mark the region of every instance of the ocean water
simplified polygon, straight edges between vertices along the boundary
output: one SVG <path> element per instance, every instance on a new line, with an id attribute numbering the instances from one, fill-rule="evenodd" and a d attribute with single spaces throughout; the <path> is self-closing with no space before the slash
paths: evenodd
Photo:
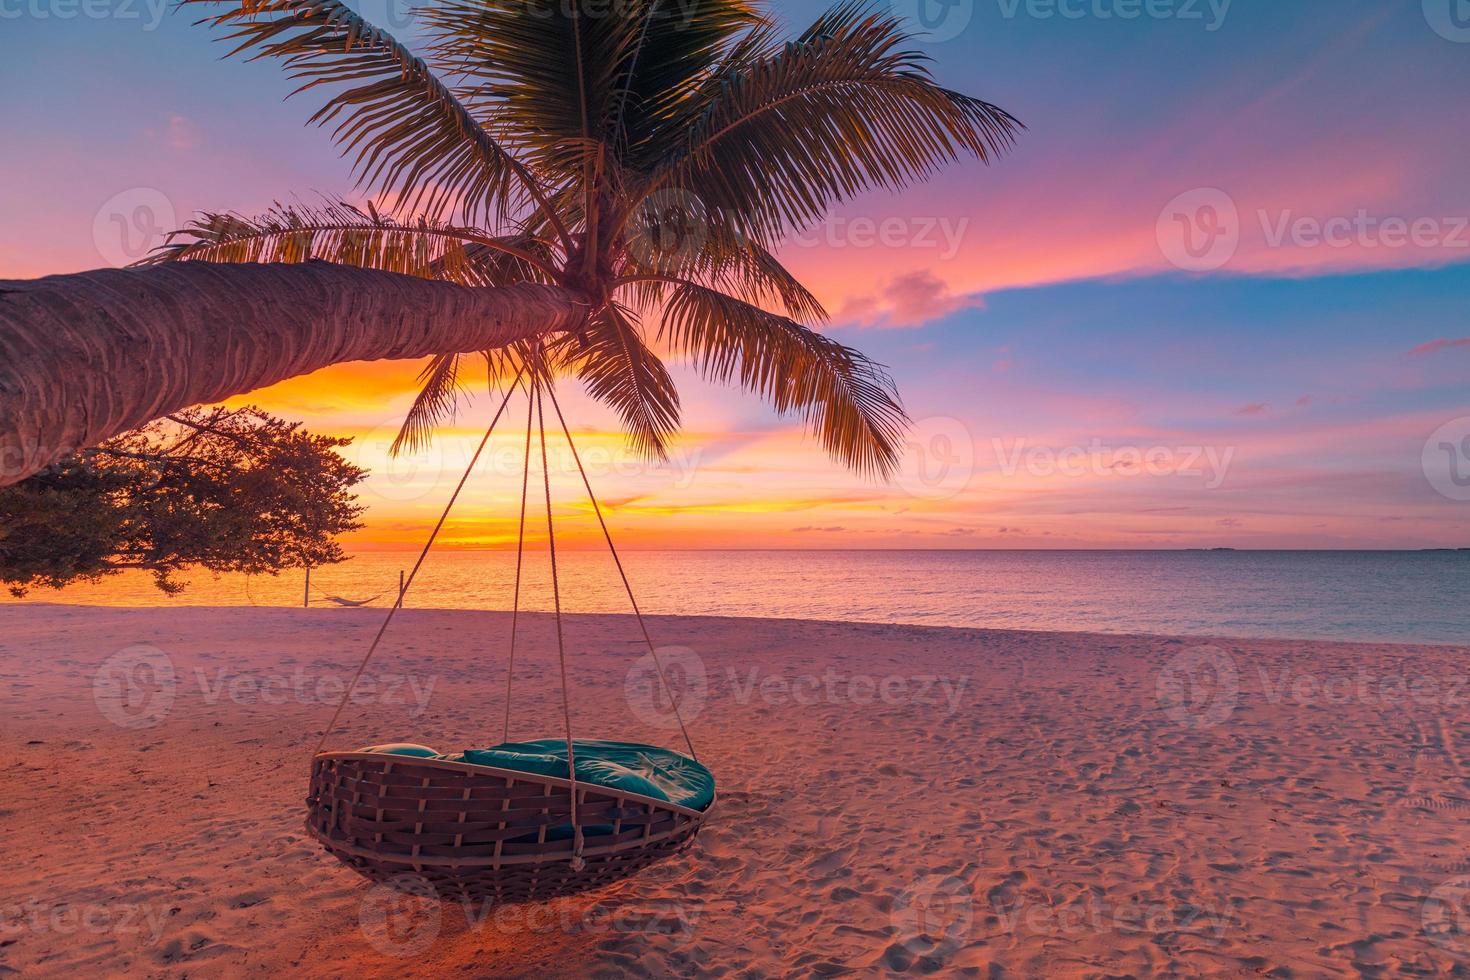
<path id="1" fill-rule="evenodd" d="M 1470 644 L 1470 552 L 932 551 L 631 551 L 622 556 L 644 612 L 814 619 L 972 627 Z M 129 573 L 95 586 L 33 591 L 25 600 L 130 605 L 302 605 L 303 574 L 295 570 L 275 577 L 195 574 L 185 594 L 172 600 L 153 588 L 147 576 Z M 515 573 L 514 552 L 449 551 L 431 554 L 406 598 L 409 607 L 509 609 Z M 400 570 L 411 567 L 415 554 L 366 553 L 312 573 L 312 605 L 329 605 L 328 595 L 391 605 Z M 571 612 L 627 612 L 628 604 L 615 568 L 605 551 L 560 554 L 563 608 Z M 529 552 L 523 575 L 524 608 L 550 609 L 550 583 L 545 552 Z"/>

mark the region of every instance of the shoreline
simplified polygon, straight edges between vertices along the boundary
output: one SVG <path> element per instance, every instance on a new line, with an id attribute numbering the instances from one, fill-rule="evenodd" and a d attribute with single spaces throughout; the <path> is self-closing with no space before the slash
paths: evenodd
<path id="1" fill-rule="evenodd" d="M 1242 973 L 1445 972 L 1470 957 L 1470 933 L 1445 928 L 1446 903 L 1470 872 L 1464 814 L 1470 811 L 1470 647 L 1065 633 L 709 617 L 649 617 L 675 667 L 691 736 L 719 783 L 718 807 L 690 851 L 598 892 L 542 905 L 469 910 L 386 895 L 322 852 L 303 832 L 305 774 L 311 751 L 381 618 L 379 612 L 246 607 L 176 609 L 13 605 L 0 607 L 0 760 L 9 790 L 0 830 L 19 858 L 0 871 L 0 973 L 267 976 L 308 969 L 325 976 L 398 977 L 406 967 L 493 976 L 827 976 L 889 972 L 1043 975 L 1071 972 L 1236 976 Z M 406 609 L 397 618 L 329 749 L 401 740 L 452 750 L 500 741 L 508 613 Z M 679 746 L 680 736 L 640 660 L 643 642 L 631 617 L 580 613 L 566 618 L 574 734 Z M 561 700 L 550 616 L 526 615 L 516 674 L 511 738 L 553 735 L 561 729 Z"/>
<path id="2" fill-rule="evenodd" d="M 829 619 L 787 616 L 643 612 L 644 620 L 739 622 L 825 626 L 882 627 L 898 629 L 983 634 L 1052 635 L 1083 638 L 1149 640 L 1206 644 L 1213 642 L 1236 643 L 1266 642 L 1381 647 L 1430 647 L 1470 652 L 1470 636 L 1460 642 L 1429 639 L 1353 638 L 1268 634 L 1193 633 L 1028 627 L 976 626 L 854 619 Z M 101 612 L 177 613 L 182 612 L 230 612 L 256 610 L 310 615 L 340 613 L 385 617 L 388 606 L 340 607 L 321 602 L 310 608 L 287 605 L 247 604 L 192 605 L 143 605 L 48 601 L 28 598 L 0 603 L 0 618 L 10 609 L 77 609 Z M 512 610 L 446 606 L 404 605 L 398 617 L 412 612 L 453 615 L 510 617 Z M 632 612 L 562 612 L 563 619 L 634 619 Z M 550 617 L 550 610 L 522 609 L 521 616 Z"/>
<path id="3" fill-rule="evenodd" d="M 1275 638 L 1458 645 L 1470 641 L 1470 611 L 1461 600 L 1470 588 L 1470 564 L 1453 554 L 1293 555 L 1243 554 L 1223 559 L 1184 553 L 867 553 L 679 553 L 628 555 L 627 573 L 645 613 L 671 615 L 695 610 L 707 615 L 833 622 L 858 622 L 1133 635 Z M 303 607 L 304 575 L 298 570 L 278 576 L 194 575 L 186 593 L 173 599 L 160 594 L 146 575 L 124 576 L 58 593 L 37 589 L 21 602 L 0 599 L 0 607 L 40 603 L 189 608 Z M 517 567 L 514 553 L 442 554 L 425 564 L 406 597 L 408 608 L 503 610 L 511 605 Z M 392 556 L 368 556 L 312 572 L 311 605 L 371 600 L 382 610 L 396 597 L 404 562 Z M 565 608 L 583 613 L 625 614 L 631 611 L 617 572 L 607 554 L 577 553 L 562 562 Z M 530 561 L 521 594 L 531 608 L 550 607 L 551 585 L 546 561 Z"/>

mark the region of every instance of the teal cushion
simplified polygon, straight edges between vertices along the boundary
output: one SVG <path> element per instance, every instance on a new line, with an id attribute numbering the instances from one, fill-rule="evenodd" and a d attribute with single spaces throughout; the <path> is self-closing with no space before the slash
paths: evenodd
<path id="1" fill-rule="evenodd" d="M 715 789 L 714 778 L 708 769 L 696 761 L 671 750 L 638 743 L 578 739 L 574 743 L 578 780 L 674 803 L 699 810 L 707 809 L 713 801 Z M 462 761 L 564 778 L 567 774 L 565 739 L 544 739 L 530 742 L 501 744 L 486 750 L 466 750 Z"/>
<path id="2" fill-rule="evenodd" d="M 542 753 L 507 750 L 501 747 L 489 749 L 469 749 L 460 754 L 458 761 L 565 779 L 568 774 L 565 756 L 558 758 L 552 755 Z"/>
<path id="3" fill-rule="evenodd" d="M 574 740 L 577 778 L 580 782 L 606 787 L 674 803 L 702 811 L 712 805 L 715 789 L 713 774 L 699 762 L 667 749 L 643 744 L 600 740 Z M 456 754 L 441 754 L 425 746 L 408 743 L 394 743 L 364 748 L 357 751 L 442 759 L 565 779 L 568 774 L 566 744 L 563 739 L 546 739 L 521 743 L 505 743 L 486 749 L 471 749 Z M 572 838 L 571 826 L 547 828 L 547 840 L 562 840 Z M 591 825 L 583 828 L 585 838 L 613 833 L 613 825 Z M 535 833 L 508 842 L 524 843 L 536 840 Z"/>
<path id="4" fill-rule="evenodd" d="M 670 798 L 660 787 L 619 763 L 600 758 L 582 755 L 579 744 L 576 762 L 577 779 L 582 782 L 621 790 L 666 801 Z M 486 750 L 467 750 L 461 755 L 464 762 L 565 779 L 568 778 L 565 754 L 558 755 L 521 751 L 518 745 L 516 750 L 506 750 L 498 747 Z"/>

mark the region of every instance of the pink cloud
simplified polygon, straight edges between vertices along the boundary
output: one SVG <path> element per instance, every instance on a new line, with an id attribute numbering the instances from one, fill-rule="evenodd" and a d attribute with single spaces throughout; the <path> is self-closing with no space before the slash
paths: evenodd
<path id="1" fill-rule="evenodd" d="M 1262 403 L 1250 403 L 1236 410 L 1235 414 L 1239 416 L 1256 416 L 1265 414 L 1269 409 L 1269 405 Z"/>
<path id="2" fill-rule="evenodd" d="M 1470 337 L 1452 339 L 1441 338 L 1421 344 L 1410 350 L 1410 355 L 1424 355 L 1437 352 L 1445 349 L 1463 347 L 1470 347 Z"/>
<path id="3" fill-rule="evenodd" d="M 963 309 L 984 306 L 981 297 L 954 293 L 946 282 L 927 270 L 922 269 L 895 277 L 876 294 L 861 295 L 848 299 L 837 316 L 837 320 L 875 328 L 913 328 Z"/>

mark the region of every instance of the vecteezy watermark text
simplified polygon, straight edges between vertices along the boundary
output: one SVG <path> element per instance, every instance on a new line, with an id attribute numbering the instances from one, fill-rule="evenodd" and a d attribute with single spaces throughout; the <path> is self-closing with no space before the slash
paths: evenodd
<path id="1" fill-rule="evenodd" d="M 1171 264 L 1186 271 L 1203 272 L 1219 270 L 1233 261 L 1253 223 L 1259 229 L 1259 245 L 1269 250 L 1342 250 L 1391 251 L 1411 249 L 1442 252 L 1454 257 L 1470 254 L 1470 215 L 1399 215 L 1375 213 L 1366 207 L 1342 214 L 1306 214 L 1294 208 L 1258 208 L 1251 212 L 1252 221 L 1245 218 L 1235 198 L 1220 188 L 1196 188 L 1176 196 L 1164 206 L 1156 222 L 1156 237 L 1161 252 Z"/>
<path id="2" fill-rule="evenodd" d="M 1216 489 L 1223 484 L 1235 453 L 1235 446 L 1109 446 L 1096 437 L 1087 444 L 1065 447 L 1027 446 L 1025 439 L 1013 440 L 1009 446 L 1003 438 L 992 439 L 992 447 L 1002 474 L 1011 478 L 1023 470 L 1030 475 L 1040 477 L 1062 476 L 1072 478 L 1119 476 L 1173 476 L 1203 478 L 1205 489 Z"/>
<path id="3" fill-rule="evenodd" d="M 345 451 L 350 461 L 372 471 L 365 485 L 367 491 L 387 501 L 402 502 L 417 500 L 457 481 L 468 465 L 473 452 L 473 444 L 441 438 L 423 446 L 402 449 L 396 455 L 391 451 L 402 427 L 402 419 L 393 419 L 356 438 Z M 667 481 L 675 489 L 686 490 L 694 483 L 702 462 L 703 448 L 672 445 L 662 460 L 651 460 L 620 441 L 612 444 L 596 443 L 578 446 L 576 457 L 563 443 L 548 448 L 548 462 L 553 474 L 575 478 L 584 469 L 590 479 L 653 476 Z M 493 446 L 483 453 L 476 470 L 504 477 L 520 478 L 526 461 L 521 445 L 502 444 Z M 539 457 L 533 461 L 533 468 L 540 465 Z"/>
<path id="4" fill-rule="evenodd" d="M 950 716 L 959 711 L 970 677 L 949 678 L 936 675 L 892 675 L 846 674 L 829 667 L 821 674 L 805 674 L 788 677 L 780 674 L 765 673 L 757 665 L 742 673 L 731 667 L 725 671 L 735 701 L 743 707 L 757 700 L 770 706 L 832 704 L 943 705 Z"/>
<path id="5" fill-rule="evenodd" d="M 1218 31 L 1225 22 L 1234 0 L 997 0 L 1001 15 L 1010 21 L 1022 16 L 1038 20 L 1062 19 L 1067 20 L 1170 20 L 1184 22 L 1199 22 L 1208 33 Z"/>
<path id="6" fill-rule="evenodd" d="M 166 0 L 0 0 L 0 21 L 25 19 L 66 21 L 78 19 L 97 20 L 135 20 L 143 22 L 143 30 L 152 31 L 158 28 L 167 10 Z"/>
<path id="7" fill-rule="evenodd" d="M 1298 670 L 1289 665 L 1269 670 L 1263 667 L 1255 668 L 1261 692 L 1270 704 L 1325 705 L 1358 704 L 1389 707 L 1404 705 L 1459 707 L 1470 704 L 1470 675 L 1417 673 L 1377 674 L 1361 666 L 1354 671 L 1323 672 Z"/>
<path id="8" fill-rule="evenodd" d="M 1191 730 L 1210 730 L 1230 720 L 1245 693 L 1271 704 L 1303 709 L 1357 704 L 1382 711 L 1429 707 L 1457 713 L 1470 706 L 1470 672 L 1452 670 L 1432 671 L 1374 671 L 1364 664 L 1334 671 L 1317 662 L 1304 659 L 1305 667 L 1293 663 L 1258 665 L 1244 671 L 1235 655 L 1217 646 L 1197 645 L 1178 651 L 1163 664 L 1155 680 L 1158 705 L 1171 720 Z"/>
<path id="9" fill-rule="evenodd" d="M 237 705 L 266 704 L 334 705 L 340 702 L 352 677 L 349 672 L 309 671 L 299 666 L 290 671 L 238 671 L 223 667 L 212 672 L 196 666 L 190 675 L 183 675 L 164 651 L 147 643 L 122 648 L 102 662 L 93 676 L 93 698 L 100 715 L 119 727 L 134 730 L 156 727 L 169 716 L 185 685 L 185 677 L 191 678 L 204 705 L 214 706 L 225 700 Z M 438 677 L 407 674 L 364 674 L 358 678 L 350 699 L 356 704 L 408 705 L 411 716 L 420 718 L 428 708 Z"/>
<path id="10" fill-rule="evenodd" d="M 48 934 L 66 936 L 144 936 L 147 945 L 156 944 L 163 934 L 165 921 L 171 914 L 170 908 L 126 902 L 73 904 L 69 903 L 48 904 L 33 900 L 19 903 L 0 903 L 0 946 L 7 939 L 15 939 L 22 933 Z"/>
<path id="11" fill-rule="evenodd" d="M 490 930 L 498 934 L 526 939 L 553 934 L 602 936 L 633 935 L 677 943 L 691 941 L 702 910 L 697 904 L 668 900 L 652 900 L 628 902 L 609 900 L 589 906 L 567 901 L 521 904 L 463 901 L 459 904 L 470 932 Z M 359 907 L 359 927 L 371 945 L 384 955 L 407 959 L 421 955 L 435 943 L 442 929 L 445 906 L 437 889 L 425 876 L 405 872 L 374 886 L 364 896 Z"/>
<path id="12" fill-rule="evenodd" d="M 782 242 L 783 246 L 840 250 L 875 248 L 933 250 L 940 261 L 949 261 L 958 254 L 970 224 L 969 217 L 929 216 L 875 218 L 866 216 L 835 215 L 792 234 Z"/>
<path id="13" fill-rule="evenodd" d="M 220 669 L 211 674 L 197 667 L 193 675 L 204 703 L 212 706 L 224 700 L 241 705 L 259 704 L 280 705 L 292 703 L 306 705 L 339 703 L 351 678 L 334 674 L 310 675 L 300 666 L 290 673 L 242 672 Z M 421 716 L 428 708 L 438 677 L 423 678 L 409 674 L 386 674 L 374 675 L 365 673 L 357 679 L 350 699 L 353 704 L 407 704 L 413 717 Z"/>

